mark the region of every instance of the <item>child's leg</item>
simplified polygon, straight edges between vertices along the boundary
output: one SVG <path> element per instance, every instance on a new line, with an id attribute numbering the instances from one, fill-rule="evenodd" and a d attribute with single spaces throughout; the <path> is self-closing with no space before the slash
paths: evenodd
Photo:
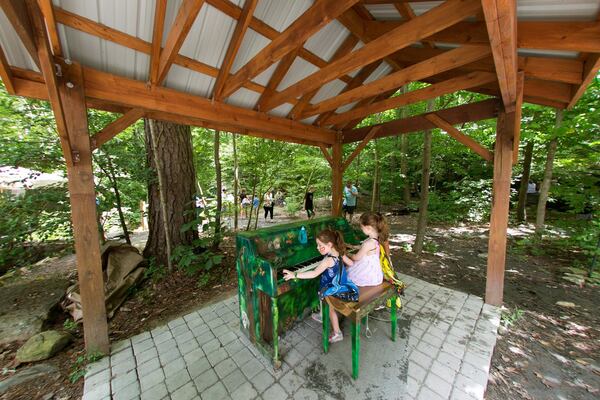
<path id="1" fill-rule="evenodd" d="M 334 308 L 335 307 L 329 307 L 329 314 L 331 323 L 333 330 L 333 334 L 335 334 L 341 331 L 339 325 L 339 320 L 336 312 Z"/>

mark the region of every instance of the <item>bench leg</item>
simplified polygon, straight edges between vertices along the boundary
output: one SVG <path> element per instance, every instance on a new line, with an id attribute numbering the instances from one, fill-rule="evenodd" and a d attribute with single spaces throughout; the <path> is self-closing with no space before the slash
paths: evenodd
<path id="1" fill-rule="evenodd" d="M 390 309 L 391 319 L 391 337 L 392 341 L 396 341 L 397 321 L 397 313 L 396 300 L 396 296 L 391 297 L 391 305 Z"/>
<path id="2" fill-rule="evenodd" d="M 353 379 L 357 379 L 359 372 L 359 364 L 360 342 L 360 321 L 352 321 L 351 325 L 352 343 L 352 375 Z"/>
<path id="3" fill-rule="evenodd" d="M 328 352 L 329 344 L 329 328 L 330 324 L 329 317 L 329 303 L 324 300 L 321 305 L 322 317 L 322 339 L 323 349 L 326 354 Z"/>

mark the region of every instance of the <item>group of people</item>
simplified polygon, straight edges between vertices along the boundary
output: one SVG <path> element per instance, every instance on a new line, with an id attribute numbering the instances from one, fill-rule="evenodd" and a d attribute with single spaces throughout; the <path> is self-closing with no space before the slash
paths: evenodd
<path id="1" fill-rule="evenodd" d="M 266 220 L 269 215 L 271 220 L 273 219 L 273 214 L 275 203 L 283 204 L 283 195 L 279 192 L 275 193 L 275 190 L 268 190 L 263 197 L 263 201 L 264 217 Z M 251 211 L 256 209 L 259 207 L 260 203 L 259 197 L 255 195 L 253 196 L 246 193 L 245 189 L 242 189 L 239 198 L 243 217 L 248 218 Z"/>
<path id="2" fill-rule="evenodd" d="M 347 181 L 347 182 L 343 190 L 343 197 L 342 208 L 345 218 L 349 220 L 352 223 L 354 212 L 356 208 L 358 195 L 358 189 L 353 185 L 352 181 Z M 306 211 L 308 219 L 312 219 L 315 215 L 314 206 L 314 187 L 310 186 L 306 191 L 304 199 L 304 210 Z"/>
<path id="3" fill-rule="evenodd" d="M 357 252 L 353 254 L 347 253 L 347 246 L 340 231 L 327 229 L 320 232 L 316 238 L 317 249 L 324 259 L 314 270 L 302 272 L 283 271 L 285 280 L 296 279 L 311 279 L 320 276 L 319 296 L 321 300 L 328 296 L 333 296 L 348 301 L 358 301 L 358 286 L 377 286 L 383 282 L 384 276 L 380 259 L 381 248 L 389 254 L 388 238 L 389 234 L 389 228 L 386 220 L 380 213 L 366 212 L 360 216 L 360 228 L 367 238 L 358 248 Z M 343 334 L 340 328 L 338 316 L 334 308 L 329 307 L 329 316 L 332 327 L 332 333 L 329 339 L 330 344 L 343 340 Z M 333 279 L 339 275 L 340 279 Z M 318 313 L 314 319 L 318 319 Z"/>

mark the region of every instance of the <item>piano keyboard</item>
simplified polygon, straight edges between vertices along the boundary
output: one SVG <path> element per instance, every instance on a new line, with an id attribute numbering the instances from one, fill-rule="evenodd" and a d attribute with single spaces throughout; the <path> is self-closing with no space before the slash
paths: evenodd
<path id="1" fill-rule="evenodd" d="M 319 265 L 322 260 L 321 258 L 316 261 L 311 261 L 281 269 L 277 271 L 277 275 L 278 281 L 283 281 L 283 269 L 286 269 L 293 272 L 297 272 L 297 273 L 309 271 L 314 269 Z"/>

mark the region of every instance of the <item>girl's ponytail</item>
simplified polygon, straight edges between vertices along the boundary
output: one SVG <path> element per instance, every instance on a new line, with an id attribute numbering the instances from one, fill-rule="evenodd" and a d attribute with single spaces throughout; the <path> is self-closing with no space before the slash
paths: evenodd
<path id="1" fill-rule="evenodd" d="M 335 239 L 334 246 L 341 256 L 345 255 L 346 251 L 346 245 L 343 236 L 340 231 L 336 230 L 334 232 L 336 240 Z"/>
<path id="2" fill-rule="evenodd" d="M 378 213 L 377 214 L 377 225 L 376 227 L 378 231 L 379 235 L 379 241 L 383 243 L 387 241 L 389 237 L 389 227 L 385 218 L 382 214 Z"/>
<path id="3" fill-rule="evenodd" d="M 339 252 L 340 256 L 343 256 L 346 252 L 346 245 L 343 236 L 339 231 L 330 229 L 326 229 L 318 233 L 317 238 L 324 243 L 332 243 L 334 248 Z"/>

